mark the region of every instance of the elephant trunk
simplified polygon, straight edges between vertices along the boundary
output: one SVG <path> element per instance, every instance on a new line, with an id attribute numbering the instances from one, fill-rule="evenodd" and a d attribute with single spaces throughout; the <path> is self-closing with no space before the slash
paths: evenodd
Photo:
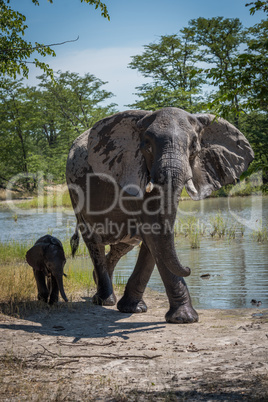
<path id="1" fill-rule="evenodd" d="M 174 144 L 168 146 L 162 145 L 162 146 L 155 155 L 151 170 L 151 183 L 158 184 L 165 189 L 167 186 L 171 187 L 176 191 L 183 188 L 188 163 L 183 163 L 185 161 L 184 152 L 178 144 L 174 145 Z"/>
<path id="2" fill-rule="evenodd" d="M 63 277 L 62 275 L 59 275 L 55 276 L 56 280 L 60 293 L 62 297 L 65 302 L 68 302 L 68 299 L 65 293 L 63 286 Z"/>
<path id="3" fill-rule="evenodd" d="M 164 154 L 153 167 L 151 173 L 151 180 L 155 183 L 154 178 L 157 177 L 157 186 L 147 185 L 146 192 L 148 193 L 154 190 L 155 194 L 159 191 L 161 195 L 162 208 L 161 212 L 152 216 L 148 215 L 147 220 L 153 225 L 157 223 L 161 229 L 161 233 L 153 235 L 153 241 L 148 238 L 146 242 L 155 260 L 157 265 L 172 272 L 175 276 L 185 277 L 189 276 L 191 272 L 190 268 L 182 266 L 177 256 L 174 241 L 174 226 L 178 204 L 178 199 L 184 185 L 186 176 L 185 167 L 187 165 L 182 163 L 182 159 L 171 157 L 171 152 L 168 154 Z"/>
<path id="4" fill-rule="evenodd" d="M 154 250 L 151 250 L 155 259 L 158 268 L 164 272 L 167 270 L 173 274 L 180 277 L 186 277 L 190 275 L 191 271 L 189 267 L 184 267 L 180 262 L 177 255 L 175 248 L 174 241 L 174 236 L 171 232 L 170 236 L 166 236 L 165 241 L 161 240 L 161 244 L 156 242 Z"/>

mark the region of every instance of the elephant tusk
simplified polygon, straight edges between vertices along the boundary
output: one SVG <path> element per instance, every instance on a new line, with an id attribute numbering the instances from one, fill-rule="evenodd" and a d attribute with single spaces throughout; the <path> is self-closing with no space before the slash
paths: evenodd
<path id="1" fill-rule="evenodd" d="M 192 179 L 189 179 L 187 182 L 187 186 L 190 191 L 194 194 L 197 195 L 198 193 L 193 183 Z"/>
<path id="2" fill-rule="evenodd" d="M 154 186 L 154 185 L 151 181 L 147 184 L 146 188 L 146 192 L 149 193 L 153 190 Z"/>

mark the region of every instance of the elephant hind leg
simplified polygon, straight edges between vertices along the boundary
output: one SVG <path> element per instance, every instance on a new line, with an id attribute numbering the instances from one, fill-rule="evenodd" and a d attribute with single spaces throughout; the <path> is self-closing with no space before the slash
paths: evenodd
<path id="1" fill-rule="evenodd" d="M 132 250 L 134 246 L 126 244 L 127 243 L 117 243 L 119 244 L 111 245 L 109 253 L 106 256 L 107 268 L 109 275 L 112 281 L 112 279 L 114 270 L 121 257 L 125 255 L 130 251 Z"/>
<path id="2" fill-rule="evenodd" d="M 141 313 L 147 311 L 147 307 L 143 299 L 143 294 L 152 273 L 155 265 L 155 261 L 146 245 L 142 243 L 137 262 L 133 272 L 128 281 L 125 290 L 123 297 L 118 301 L 117 307 L 121 312 L 134 313 Z"/>
<path id="3" fill-rule="evenodd" d="M 116 305 L 116 297 L 114 293 L 111 279 L 108 273 L 106 260 L 105 253 L 105 246 L 92 243 L 86 239 L 84 239 L 86 243 L 88 249 L 94 266 L 94 279 L 96 283 L 97 287 L 97 291 L 92 300 L 94 304 L 107 306 Z"/>

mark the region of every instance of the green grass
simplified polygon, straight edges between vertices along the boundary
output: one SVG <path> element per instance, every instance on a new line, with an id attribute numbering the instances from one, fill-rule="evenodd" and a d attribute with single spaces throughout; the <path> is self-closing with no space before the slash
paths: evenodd
<path id="1" fill-rule="evenodd" d="M 209 221 L 210 221 L 211 229 L 210 235 L 213 237 L 217 236 L 220 238 L 224 238 L 226 233 L 227 233 L 228 227 L 228 220 L 223 216 L 221 211 L 219 211 L 216 215 L 211 217 Z"/>
<path id="2" fill-rule="evenodd" d="M 11 306 L 21 302 L 27 302 L 36 298 L 37 291 L 32 269 L 31 267 L 27 266 L 27 264 L 19 263 L 21 264 L 7 264 L 1 265 L 0 276 L 1 289 L 0 298 L 0 302 L 3 303 L 3 302 L 7 303 Z"/>
<path id="3" fill-rule="evenodd" d="M 218 213 L 210 216 L 206 221 L 204 221 L 194 216 L 186 217 L 177 219 L 174 232 L 176 237 L 182 236 L 188 239 L 190 244 L 191 248 L 200 248 L 201 241 L 202 237 L 220 240 L 226 240 L 230 241 L 240 237 L 244 237 L 246 228 L 242 225 L 235 224 L 229 219 L 223 215 L 221 211 L 218 211 Z M 263 228 L 262 230 L 253 232 L 251 238 L 263 243 L 267 237 L 267 228 Z"/>
<path id="4" fill-rule="evenodd" d="M 0 242 L 0 259 L 2 264 L 11 263 L 9 262 L 23 261 L 25 260 L 25 256 L 28 249 L 31 248 L 34 243 L 34 241 L 26 241 L 22 242 L 12 240 L 6 243 Z"/>
<path id="5" fill-rule="evenodd" d="M 121 273 L 115 271 L 114 273 L 114 277 L 113 281 L 115 285 L 118 289 L 123 290 L 127 282 L 127 280 L 123 277 Z"/>
<path id="6" fill-rule="evenodd" d="M 191 248 L 195 249 L 200 248 L 200 240 L 201 238 L 204 234 L 204 225 L 194 216 L 189 216 L 191 217 L 183 218 L 185 219 L 179 218 L 177 221 L 177 225 L 175 225 L 175 237 L 178 237 L 182 235 L 187 238 L 188 238 L 191 246 Z"/>
<path id="7" fill-rule="evenodd" d="M 29 200 L 19 202 L 19 208 L 24 209 L 40 209 L 44 208 L 46 209 L 60 207 L 68 208 L 72 208 L 71 202 L 68 190 L 67 190 L 63 192 L 55 192 L 52 194 L 48 194 L 43 196 L 35 197 Z"/>
<path id="8" fill-rule="evenodd" d="M 267 227 L 261 227 L 252 232 L 252 236 L 254 240 L 260 243 L 264 243 L 268 241 L 268 231 Z M 262 224 L 260 225 L 262 226 Z"/>
<path id="9" fill-rule="evenodd" d="M 92 264 L 90 258 L 86 258 L 86 268 L 81 267 L 77 267 L 77 260 L 71 258 L 67 260 L 64 271 L 67 276 L 64 280 L 64 285 L 65 291 L 69 299 L 73 299 L 76 293 L 82 293 L 87 296 L 89 296 L 89 292 L 94 288 L 95 284 L 93 277 L 93 269 Z"/>

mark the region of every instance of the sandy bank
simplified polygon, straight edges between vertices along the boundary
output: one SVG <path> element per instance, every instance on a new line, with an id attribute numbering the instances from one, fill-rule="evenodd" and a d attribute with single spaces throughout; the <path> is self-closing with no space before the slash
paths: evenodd
<path id="1" fill-rule="evenodd" d="M 114 401 L 171 400 L 203 401 L 214 400 L 268 400 L 268 309 L 206 310 L 199 310 L 200 322 L 192 325 L 177 325 L 167 324 L 164 320 L 164 315 L 167 310 L 167 301 L 165 295 L 152 295 L 147 293 L 148 312 L 143 314 L 122 314 L 113 307 L 92 306 L 90 299 L 64 304 L 51 308 L 34 309 L 22 314 L 17 318 L 0 314 L 1 400 L 71 401 L 100 400 Z"/>

